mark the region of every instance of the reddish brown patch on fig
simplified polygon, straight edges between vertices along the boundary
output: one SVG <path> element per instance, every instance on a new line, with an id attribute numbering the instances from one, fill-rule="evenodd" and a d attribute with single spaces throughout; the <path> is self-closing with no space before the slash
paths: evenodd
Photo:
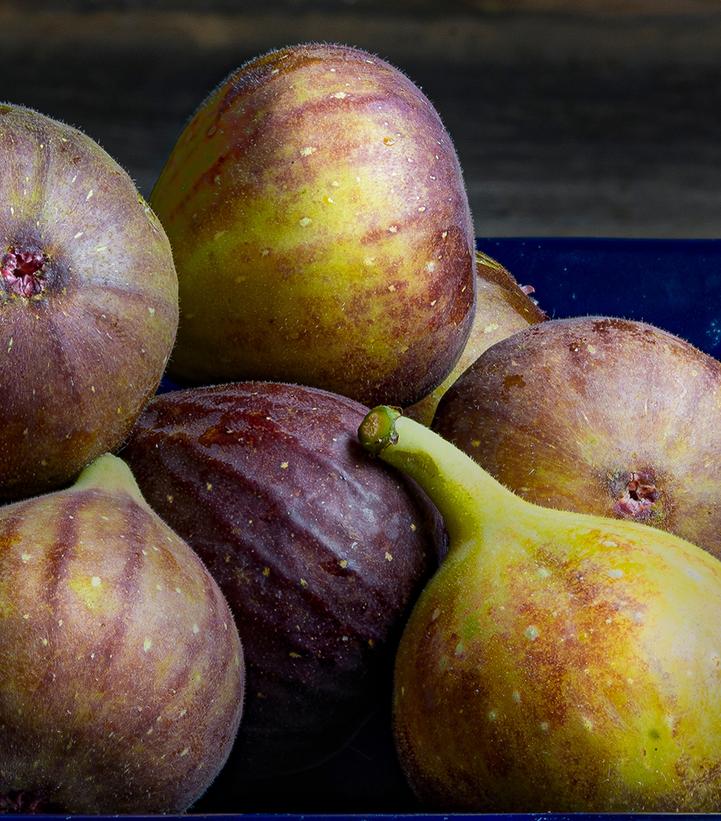
<path id="1" fill-rule="evenodd" d="M 48 256 L 41 251 L 18 248 L 11 246 L 4 255 L 0 263 L 0 273 L 8 291 L 23 297 L 29 298 L 42 292 L 46 284 L 45 280 L 46 266 L 48 262 Z"/>
<path id="2" fill-rule="evenodd" d="M 232 73 L 224 82 L 221 87 L 222 98 L 218 104 L 218 111 L 215 120 L 216 127 L 223 115 L 234 108 L 236 101 L 239 97 L 263 91 L 267 82 L 275 76 L 285 77 L 306 66 L 320 62 L 324 57 L 314 53 L 314 45 L 283 49 L 251 60 Z M 343 52 L 353 52 L 350 48 L 339 46 L 324 46 L 324 52 L 333 49 L 342 61 Z"/>
<path id="3" fill-rule="evenodd" d="M 48 553 L 45 591 L 47 603 L 56 609 L 58 603 L 57 599 L 58 589 L 66 580 L 68 566 L 72 560 L 77 542 L 78 518 L 81 509 L 86 506 L 86 493 L 78 493 L 67 497 L 64 509 L 65 515 L 58 517 L 56 527 L 54 542 Z M 54 621 L 47 625 L 54 630 L 56 625 Z"/>
<path id="4" fill-rule="evenodd" d="M 636 332 L 638 323 L 627 320 L 620 319 L 612 317 L 603 317 L 592 321 L 592 330 L 596 333 L 602 334 L 614 331 L 619 331 Z"/>
<path id="5" fill-rule="evenodd" d="M 515 387 L 524 387 L 526 383 L 522 375 L 520 374 L 512 374 L 504 377 L 503 386 L 504 390 L 509 390 Z"/>
<path id="6" fill-rule="evenodd" d="M 508 636 L 507 641 L 516 646 L 527 679 L 543 689 L 543 696 L 539 700 L 549 721 L 557 727 L 567 720 L 568 713 L 576 711 L 578 704 L 572 692 L 575 683 L 568 676 L 568 670 L 602 669 L 606 670 L 608 693 L 614 691 L 622 697 L 626 690 L 625 677 L 618 672 L 605 669 L 614 647 L 623 645 L 638 628 L 629 614 L 646 612 L 643 602 L 630 595 L 627 586 L 616 584 L 610 586 L 606 579 L 607 565 L 591 559 L 583 560 L 559 556 L 552 545 L 538 548 L 536 562 L 550 570 L 547 583 L 553 587 L 546 600 L 534 600 L 522 574 L 509 572 L 511 600 L 521 602 L 517 613 L 522 616 L 517 623 L 534 625 L 537 633 L 530 642 L 527 636 Z M 632 547 L 619 542 L 613 550 L 619 558 L 632 555 Z M 565 613 L 557 613 L 555 602 L 564 602 Z M 597 625 L 605 625 L 605 631 L 598 632 Z"/>

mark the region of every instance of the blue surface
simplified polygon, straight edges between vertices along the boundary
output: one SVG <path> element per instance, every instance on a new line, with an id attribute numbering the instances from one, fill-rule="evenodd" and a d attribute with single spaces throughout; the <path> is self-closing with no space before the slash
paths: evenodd
<path id="1" fill-rule="evenodd" d="M 477 246 L 506 266 L 521 284 L 533 284 L 540 306 L 552 317 L 594 314 L 645 320 L 682 336 L 710 354 L 721 356 L 721 240 L 517 239 L 480 238 Z M 388 704 L 384 706 L 343 752 L 316 769 L 260 785 L 252 792 L 239 788 L 225 773 L 196 806 L 195 813 L 219 813 L 212 818 L 239 818 L 226 813 L 265 810 L 274 810 L 278 815 L 249 814 L 242 817 L 248 821 L 272 818 L 312 819 L 337 817 L 339 810 L 369 819 L 385 813 L 384 818 L 398 818 L 417 809 L 397 767 L 389 727 Z M 556 814 L 486 815 L 486 819 L 553 819 L 559 821 L 580 817 Z M 634 817 L 627 815 L 582 815 L 584 821 L 604 821 Z M 413 819 L 441 819 L 449 816 L 414 814 Z M 665 816 L 642 815 L 643 821 L 652 821 Z M 165 391 L 176 386 L 164 381 Z M 290 809 L 303 814 L 287 814 Z"/>
<path id="2" fill-rule="evenodd" d="M 507 267 L 520 283 L 534 285 L 540 306 L 552 317 L 594 314 L 644 320 L 685 338 L 701 349 L 717 357 L 721 356 L 721 240 L 659 240 L 559 238 L 545 239 L 513 239 L 479 238 L 478 247 Z"/>

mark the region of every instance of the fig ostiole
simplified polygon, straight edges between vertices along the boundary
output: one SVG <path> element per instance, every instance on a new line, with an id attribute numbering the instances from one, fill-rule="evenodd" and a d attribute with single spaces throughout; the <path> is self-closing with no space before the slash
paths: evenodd
<path id="1" fill-rule="evenodd" d="M 124 452 L 149 503 L 201 556 L 224 592 L 237 619 L 248 666 L 247 705 L 235 750 L 224 775 L 227 801 L 241 782 L 305 768 L 322 761 L 348 741 L 390 686 L 390 661 L 407 611 L 435 563 L 441 524 L 435 508 L 405 478 L 366 456 L 354 435 L 367 409 L 353 400 L 313 388 L 275 383 L 244 383 L 172 392 L 155 398 L 142 415 Z"/>
<path id="2" fill-rule="evenodd" d="M 604 317 L 585 317 L 550 321 L 519 332 L 486 351 L 444 395 L 432 428 L 465 452 L 507 487 L 529 501 L 549 507 L 633 520 L 672 532 L 721 557 L 721 477 L 715 467 L 721 448 L 721 363 L 672 334 L 643 322 Z"/>
<path id="3" fill-rule="evenodd" d="M 448 557 L 422 593 L 404 630 L 396 660 L 394 698 L 395 732 L 400 758 L 411 784 L 426 805 L 449 810 L 497 812 L 717 812 L 721 804 L 721 633 L 721 564 L 714 556 L 677 536 L 638 523 L 534 506 L 508 491 L 465 454 L 427 428 L 385 407 L 373 409 L 358 432 L 366 448 L 416 479 L 442 512 L 451 539 Z"/>
<path id="4" fill-rule="evenodd" d="M 31 110 L 0 103 L 0 414 L 0 500 L 23 498 L 63 486 L 98 455 L 119 448 L 146 402 L 157 388 L 173 344 L 178 321 L 177 282 L 170 247 L 162 227 L 125 172 L 94 141 L 77 130 Z"/>
<path id="5" fill-rule="evenodd" d="M 241 643 L 226 600 L 199 558 L 146 504 L 127 466 L 115 456 L 104 455 L 87 468 L 71 488 L 0 507 L 0 809 L 87 814 L 182 812 L 208 788 L 228 756 L 236 734 L 242 710 L 244 667 Z"/>
<path id="6" fill-rule="evenodd" d="M 341 45 L 306 43 L 271 52 L 240 67 L 209 95 L 180 136 L 153 190 L 151 200 L 170 238 L 178 270 L 182 321 L 170 366 L 173 377 L 197 384 L 247 379 L 295 382 L 335 391 L 370 405 L 382 401 L 406 405 L 423 397 L 446 377 L 461 353 L 471 327 L 475 290 L 473 225 L 459 162 L 450 138 L 432 104 L 409 78 L 380 58 L 362 50 Z"/>

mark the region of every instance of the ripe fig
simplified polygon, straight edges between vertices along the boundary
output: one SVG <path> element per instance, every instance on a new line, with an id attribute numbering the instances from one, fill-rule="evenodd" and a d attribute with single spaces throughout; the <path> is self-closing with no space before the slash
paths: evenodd
<path id="1" fill-rule="evenodd" d="M 145 503 L 125 463 L 107 454 L 94 462 L 70 489 L 0 507 L 0 807 L 9 810 L 93 814 L 182 812 L 198 798 L 219 772 L 232 746 L 241 715 L 244 673 L 242 650 L 232 616 L 222 594 L 198 557 Z"/>
<path id="2" fill-rule="evenodd" d="M 170 365 L 174 377 L 198 384 L 250 378 L 294 382 L 331 390 L 369 404 L 381 400 L 406 406 L 421 398 L 444 379 L 460 355 L 471 327 L 475 293 L 473 226 L 459 163 L 450 138 L 434 108 L 418 87 L 392 65 L 362 50 L 337 45 L 310 43 L 271 52 L 237 69 L 207 98 L 179 138 L 153 191 L 152 202 L 170 238 L 179 275 L 182 317 L 177 344 Z"/>
<path id="3" fill-rule="evenodd" d="M 673 532 L 721 557 L 721 480 L 714 468 L 721 450 L 721 363 L 681 339 L 645 323 L 610 318 L 588 317 L 551 321 L 518 333 L 487 350 L 445 395 L 437 412 L 433 428 L 467 453 L 507 487 L 528 500 L 544 506 L 634 520 Z"/>
<path id="4" fill-rule="evenodd" d="M 0 349 L 3 353 L 0 366 L 0 499 L 22 498 L 63 485 L 100 454 L 120 446 L 148 398 L 155 392 L 173 344 L 177 323 L 177 281 L 167 236 L 127 175 L 94 141 L 78 131 L 28 109 L 0 104 Z"/>
<path id="5" fill-rule="evenodd" d="M 525 812 L 717 812 L 721 806 L 721 632 L 721 563 L 708 553 L 674 535 L 638 523 L 537 507 L 512 494 L 458 449 L 428 429 L 388 408 L 375 408 L 363 422 L 359 434 L 366 447 L 393 466 L 406 471 L 426 489 L 444 516 L 450 539 L 449 555 L 420 597 L 407 624 L 397 653 L 394 692 L 394 721 L 399 754 L 410 783 L 425 803 L 444 811 Z"/>
<path id="6" fill-rule="evenodd" d="M 316 389 L 274 383 L 248 383 L 167 393 L 154 399 L 142 415 L 124 452 L 149 503 L 200 555 L 223 590 L 236 617 L 248 664 L 247 706 L 229 773 L 230 782 L 308 767 L 331 754 L 348 740 L 381 697 L 387 662 L 409 606 L 434 564 L 436 512 L 404 479 L 366 456 L 354 434 L 367 409 L 354 401 Z"/>
<path id="7" fill-rule="evenodd" d="M 445 393 L 481 354 L 499 341 L 531 325 L 544 321 L 547 316 L 529 296 L 534 290 L 528 286 L 520 286 L 509 271 L 501 264 L 484 253 L 476 252 L 477 300 L 471 332 L 460 358 L 447 378 L 427 396 L 404 410 L 405 414 L 426 425 L 431 424 L 439 402 Z"/>

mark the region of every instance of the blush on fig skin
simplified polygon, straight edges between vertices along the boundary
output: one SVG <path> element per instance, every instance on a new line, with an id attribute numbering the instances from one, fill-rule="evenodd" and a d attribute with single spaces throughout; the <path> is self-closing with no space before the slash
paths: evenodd
<path id="1" fill-rule="evenodd" d="M 100 454 L 119 447 L 148 398 L 155 392 L 171 350 L 177 326 L 177 281 L 167 236 L 125 172 L 92 140 L 76 130 L 30 110 L 12 105 L 0 105 L 0 374 L 0 500 L 17 499 L 60 487 Z"/>
<path id="2" fill-rule="evenodd" d="M 473 226 L 458 159 L 449 136 L 430 102 L 407 77 L 384 61 L 364 51 L 343 46 L 311 43 L 274 51 L 236 70 L 211 94 L 182 133 L 153 191 L 152 202 L 171 240 L 179 276 L 182 317 L 177 344 L 170 366 L 175 378 L 205 384 L 242 379 L 265 379 L 313 385 L 371 404 L 382 401 L 405 406 L 421 398 L 444 379 L 460 355 L 471 327 L 474 303 Z"/>
<path id="3" fill-rule="evenodd" d="M 721 558 L 721 363 L 673 335 L 645 323 L 600 317 L 553 320 L 518 333 L 488 349 L 442 398 L 432 428 L 462 449 L 505 485 L 524 498 L 543 506 L 633 520 L 675 533 Z"/>
<path id="4" fill-rule="evenodd" d="M 389 662 L 409 607 L 436 563 L 440 521 L 434 508 L 402 478 L 363 452 L 355 433 L 367 409 L 349 399 L 306 387 L 267 383 L 247 383 L 174 392 L 155 398 L 142 415 L 124 453 L 149 503 L 199 554 L 223 590 L 234 613 L 244 647 L 248 673 L 246 708 L 235 751 L 220 780 L 229 796 L 240 782 L 313 766 L 347 742 L 390 687 Z"/>
<path id="5" fill-rule="evenodd" d="M 196 554 L 149 509 L 123 462 L 107 455 L 94 463 L 70 489 L 0 507 L 0 811 L 31 813 L 124 814 L 183 812 L 209 787 L 231 750 L 242 712 L 244 672 L 241 644 L 225 599 Z"/>
<path id="6" fill-rule="evenodd" d="M 361 442 L 387 462 L 415 477 L 442 513 L 449 532 L 449 555 L 422 593 L 405 627 L 396 657 L 394 684 L 394 730 L 401 764 L 424 809 L 446 813 L 717 812 L 721 804 L 721 692 L 718 681 L 721 661 L 721 563 L 709 553 L 675 535 L 643 525 L 531 505 L 511 493 L 445 439 L 386 407 L 375 408 L 358 431 Z"/>
<path id="7" fill-rule="evenodd" d="M 442 383 L 427 396 L 404 410 L 404 414 L 430 427 L 439 402 L 444 394 L 479 356 L 491 346 L 517 332 L 547 319 L 546 315 L 530 297 L 534 290 L 531 286 L 520 286 L 509 271 L 495 260 L 483 253 L 476 252 L 477 299 L 471 332 L 460 358 L 451 372 Z"/>

